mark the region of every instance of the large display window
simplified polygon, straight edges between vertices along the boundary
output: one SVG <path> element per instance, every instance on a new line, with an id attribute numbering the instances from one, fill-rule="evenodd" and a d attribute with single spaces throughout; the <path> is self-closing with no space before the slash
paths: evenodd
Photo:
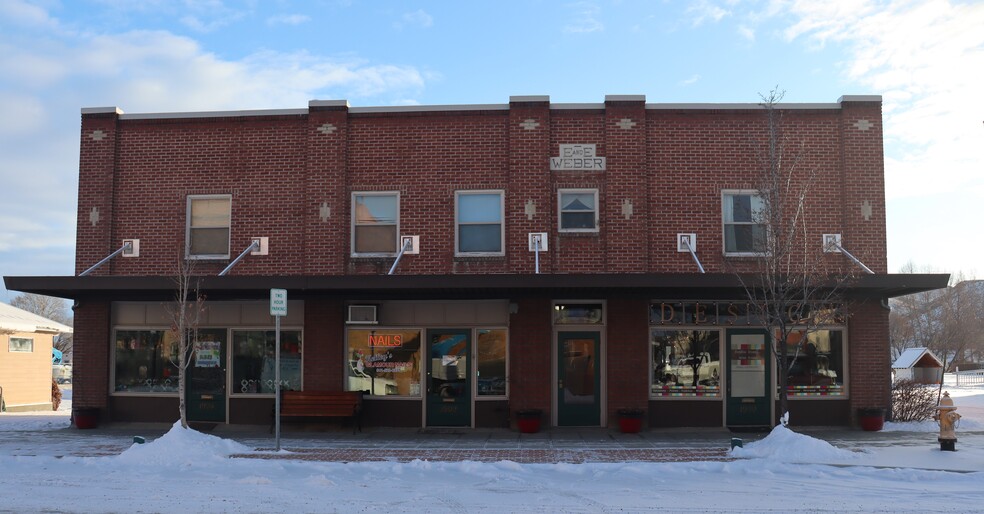
<path id="1" fill-rule="evenodd" d="M 393 329 L 378 328 L 374 329 L 351 328 L 347 330 L 346 368 L 347 372 L 346 389 L 352 391 L 364 391 L 373 396 L 388 396 L 421 397 L 420 381 L 421 377 L 420 359 L 421 339 L 421 330 Z"/>
<path id="2" fill-rule="evenodd" d="M 784 369 L 787 373 L 787 396 L 797 398 L 822 397 L 841 397 L 846 395 L 844 384 L 845 368 L 845 352 L 843 330 L 835 329 L 824 329 L 815 331 L 797 330 L 790 333 L 787 342 L 787 358 Z"/>
<path id="3" fill-rule="evenodd" d="M 232 394 L 274 394 L 276 370 L 275 360 L 276 334 L 274 330 L 233 330 L 232 364 Z M 280 374 L 281 388 L 285 390 L 301 390 L 302 382 L 302 334 L 300 330 L 281 330 Z"/>
<path id="4" fill-rule="evenodd" d="M 507 329 L 477 329 L 476 345 L 477 353 L 476 365 L 477 369 L 477 396 L 482 397 L 503 397 L 507 395 Z"/>
<path id="5" fill-rule="evenodd" d="M 688 397 L 695 398 L 721 398 L 721 386 L 722 374 L 720 354 L 721 350 L 721 337 L 720 330 L 711 330 L 676 328 L 651 328 L 650 334 L 652 371 L 651 380 L 651 397 L 656 398 Z"/>
<path id="6" fill-rule="evenodd" d="M 114 391 L 119 392 L 159 393 L 173 393 L 178 391 L 178 339 L 176 333 L 160 329 L 142 329 L 138 330 L 117 330 L 115 334 L 115 368 Z"/>

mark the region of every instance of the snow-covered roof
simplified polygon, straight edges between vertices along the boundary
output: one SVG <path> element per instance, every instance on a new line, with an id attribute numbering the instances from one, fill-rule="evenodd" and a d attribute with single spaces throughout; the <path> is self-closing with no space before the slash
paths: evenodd
<path id="1" fill-rule="evenodd" d="M 17 308 L 5 303 L 0 302 L 0 329 L 12 330 L 18 332 L 37 333 L 73 333 L 73 328 L 68 326 L 21 309 Z"/>
<path id="2" fill-rule="evenodd" d="M 935 361 L 936 366 L 942 367 L 942 363 L 939 358 L 934 355 L 930 350 L 924 347 L 920 347 L 918 348 L 914 348 L 906 349 L 892 365 L 892 369 L 904 369 L 911 368 L 922 359 L 924 355 L 928 355 L 931 359 Z"/>

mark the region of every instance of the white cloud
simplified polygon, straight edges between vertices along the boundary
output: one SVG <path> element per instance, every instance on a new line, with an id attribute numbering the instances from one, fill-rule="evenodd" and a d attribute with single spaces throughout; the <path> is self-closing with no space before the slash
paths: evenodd
<path id="1" fill-rule="evenodd" d="M 583 34 L 604 31 L 604 24 L 598 18 L 600 14 L 601 10 L 597 5 L 589 2 L 580 2 L 566 5 L 567 11 L 572 13 L 573 19 L 567 22 L 562 29 L 564 33 L 577 34 Z"/>
<path id="2" fill-rule="evenodd" d="M 118 105 L 128 113 L 279 108 L 305 108 L 309 99 L 361 99 L 380 104 L 411 103 L 431 77 L 415 68 L 390 63 L 375 63 L 353 57 L 338 58 L 304 52 L 258 52 L 239 59 L 226 59 L 204 50 L 196 40 L 164 31 L 137 31 L 97 34 L 73 33 L 57 30 L 58 20 L 29 10 L 30 19 L 48 22 L 21 26 L 18 33 L 0 30 L 0 146 L 0 189 L 4 193 L 0 208 L 0 260 L 4 274 L 18 274 L 13 263 L 26 247 L 38 254 L 71 252 L 75 230 L 79 144 L 79 107 Z M 15 4 L 0 2 L 6 13 Z"/>
<path id="3" fill-rule="evenodd" d="M 51 18 L 45 10 L 38 6 L 19 0 L 4 0 L 0 2 L 0 18 L 4 19 L 8 23 L 22 26 L 45 27 L 53 27 L 58 24 Z"/>
<path id="4" fill-rule="evenodd" d="M 706 22 L 718 22 L 723 18 L 732 13 L 728 10 L 723 8 L 708 0 L 698 0 L 691 3 L 685 12 L 693 18 L 691 22 L 694 27 L 699 26 Z"/>
<path id="5" fill-rule="evenodd" d="M 740 36 L 745 39 L 749 41 L 754 41 L 756 37 L 755 29 L 743 24 L 738 26 L 737 30 Z"/>
<path id="6" fill-rule="evenodd" d="M 412 12 L 404 13 L 402 16 L 400 26 L 409 25 L 425 28 L 430 28 L 433 24 L 433 17 L 422 9 Z"/>
<path id="7" fill-rule="evenodd" d="M 695 74 L 690 77 L 690 78 L 680 81 L 678 84 L 682 86 L 688 86 L 693 84 L 699 81 L 701 77 L 699 74 Z"/>
<path id="8" fill-rule="evenodd" d="M 889 256 L 916 256 L 934 261 L 916 263 L 937 265 L 952 271 L 979 267 L 980 255 L 984 254 L 984 238 L 967 237 L 967 224 L 978 224 L 965 204 L 984 199 L 984 178 L 981 155 L 984 100 L 984 3 L 942 0 L 848 1 L 774 0 L 770 5 L 770 14 L 793 17 L 793 21 L 783 34 L 791 40 L 801 38 L 820 47 L 834 41 L 847 50 L 843 73 L 851 81 L 883 95 L 883 116 L 886 154 L 886 195 L 892 215 L 889 220 Z M 961 242 L 959 251 L 933 253 L 926 248 L 940 248 L 927 242 L 939 239 Z M 894 219 L 906 223 L 904 231 L 893 226 Z M 921 225 L 914 223 L 917 216 Z"/>
<path id="9" fill-rule="evenodd" d="M 298 14 L 285 14 L 268 18 L 265 22 L 269 25 L 289 25 L 294 26 L 306 23 L 311 20 L 310 16 Z"/>

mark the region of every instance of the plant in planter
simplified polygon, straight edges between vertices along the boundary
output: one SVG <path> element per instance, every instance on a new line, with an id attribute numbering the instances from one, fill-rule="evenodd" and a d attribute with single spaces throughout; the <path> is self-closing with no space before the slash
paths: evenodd
<path id="1" fill-rule="evenodd" d="M 538 433 L 541 427 L 542 415 L 542 409 L 522 409 L 516 411 L 517 426 L 521 433 Z"/>
<path id="2" fill-rule="evenodd" d="M 636 408 L 625 408 L 617 410 L 619 425 L 621 432 L 626 433 L 637 433 L 641 430 L 643 418 L 645 414 L 644 410 Z"/>
<path id="3" fill-rule="evenodd" d="M 866 407 L 858 409 L 858 418 L 862 429 L 866 431 L 878 431 L 883 428 L 885 413 L 885 409 L 878 407 Z"/>

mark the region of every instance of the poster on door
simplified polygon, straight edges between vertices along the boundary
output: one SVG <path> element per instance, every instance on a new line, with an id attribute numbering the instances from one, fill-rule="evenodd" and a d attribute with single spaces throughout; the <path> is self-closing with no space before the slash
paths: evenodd
<path id="1" fill-rule="evenodd" d="M 199 368 L 206 368 L 219 367 L 221 363 L 220 364 L 221 343 L 217 341 L 200 341 L 196 343 L 195 358 L 195 366 Z"/>

